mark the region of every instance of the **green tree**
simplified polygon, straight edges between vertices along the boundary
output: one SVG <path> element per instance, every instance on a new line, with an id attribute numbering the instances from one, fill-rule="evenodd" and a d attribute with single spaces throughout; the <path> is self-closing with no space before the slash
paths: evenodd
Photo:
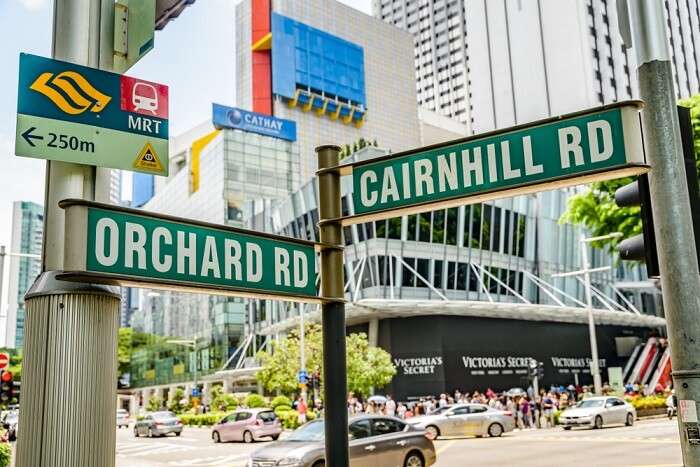
<path id="1" fill-rule="evenodd" d="M 613 180 L 593 183 L 587 190 L 569 198 L 567 208 L 560 219 L 560 223 L 571 223 L 581 225 L 589 229 L 593 236 L 600 236 L 615 232 L 620 232 L 624 234 L 619 238 L 610 239 L 594 245 L 600 247 L 607 245 L 616 246 L 619 241 L 641 233 L 642 226 L 638 207 L 619 208 L 615 203 L 614 196 L 615 190 L 633 181 L 630 177 Z M 689 99 L 680 101 L 679 105 L 690 107 L 694 140 L 696 167 L 700 172 L 700 95 L 695 95 Z"/>
<path id="2" fill-rule="evenodd" d="M 373 387 L 378 388 L 385 387 L 396 373 L 389 354 L 382 349 L 369 346 L 366 334 L 352 334 L 346 338 L 347 355 L 348 389 L 360 395 L 368 395 Z M 294 331 L 287 337 L 272 343 L 272 352 L 260 351 L 257 356 L 262 366 L 256 377 L 267 391 L 277 391 L 290 396 L 298 391 L 297 375 L 300 368 L 300 345 L 298 332 Z M 323 382 L 322 366 L 323 359 L 321 326 L 317 325 L 307 325 L 305 335 L 306 371 L 321 373 L 321 381 Z"/>
<path id="3" fill-rule="evenodd" d="M 119 328 L 118 333 L 118 349 L 117 353 L 118 365 L 118 380 L 124 374 L 130 372 L 130 366 L 132 350 L 132 342 L 134 334 L 134 330 L 131 328 Z"/>
<path id="4" fill-rule="evenodd" d="M 168 410 L 169 410 L 177 414 L 181 413 L 187 409 L 187 404 L 182 404 L 181 401 L 185 398 L 185 394 L 183 389 L 178 387 L 173 391 L 175 391 L 168 406 Z"/>
<path id="5" fill-rule="evenodd" d="M 163 400 L 161 397 L 157 396 L 153 396 L 149 398 L 147 405 L 147 410 L 151 412 L 154 412 L 160 410 L 163 405 Z"/>
<path id="6" fill-rule="evenodd" d="M 212 399 L 212 408 L 217 411 L 222 411 L 222 412 L 234 410 L 238 405 L 238 400 L 231 394 L 220 394 L 216 397 Z"/>

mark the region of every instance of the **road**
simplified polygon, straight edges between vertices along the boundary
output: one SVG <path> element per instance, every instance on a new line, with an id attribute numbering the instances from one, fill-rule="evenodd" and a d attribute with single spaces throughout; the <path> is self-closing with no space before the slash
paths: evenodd
<path id="1" fill-rule="evenodd" d="M 633 427 L 606 428 L 601 430 L 574 430 L 566 432 L 560 429 L 528 430 L 508 434 L 498 439 L 485 439 L 464 438 L 440 440 L 435 443 L 438 456 L 436 467 L 489 466 L 541 466 L 586 465 L 626 467 L 669 467 L 682 465 L 676 423 L 663 419 L 636 422 Z M 117 467 L 211 466 L 230 467 L 244 467 L 249 453 L 259 447 L 261 443 L 248 445 L 241 443 L 214 444 L 209 437 L 209 430 L 187 427 L 180 438 L 170 437 L 153 439 L 133 437 L 132 430 L 117 430 Z"/>

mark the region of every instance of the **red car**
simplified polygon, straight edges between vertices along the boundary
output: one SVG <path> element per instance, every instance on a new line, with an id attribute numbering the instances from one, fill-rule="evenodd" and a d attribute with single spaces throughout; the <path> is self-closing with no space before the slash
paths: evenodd
<path id="1" fill-rule="evenodd" d="M 228 441 L 242 441 L 249 443 L 268 437 L 277 440 L 282 432 L 283 428 L 279 420 L 271 408 L 258 408 L 256 409 L 240 409 L 233 413 L 226 416 L 217 424 L 212 427 L 212 438 L 216 443 Z"/>

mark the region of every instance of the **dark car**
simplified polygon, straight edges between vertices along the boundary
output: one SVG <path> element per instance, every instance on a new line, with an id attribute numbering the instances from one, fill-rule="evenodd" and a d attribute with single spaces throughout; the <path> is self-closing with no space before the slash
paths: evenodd
<path id="1" fill-rule="evenodd" d="M 426 437 L 424 431 L 411 426 L 396 418 L 387 416 L 359 415 L 349 419 L 349 447 L 350 463 L 352 467 L 382 467 L 389 466 L 426 467 L 432 465 L 437 461 L 433 442 Z M 324 450 L 324 420 L 320 419 L 305 424 L 282 441 L 276 441 L 252 453 L 248 467 L 288 466 L 293 467 L 325 467 Z"/>
<path id="2" fill-rule="evenodd" d="M 172 433 L 179 437 L 183 428 L 181 421 L 172 412 L 166 411 L 161 411 L 148 414 L 141 420 L 136 421 L 134 428 L 134 437 L 145 436 L 152 437 L 159 436 L 163 436 Z"/>

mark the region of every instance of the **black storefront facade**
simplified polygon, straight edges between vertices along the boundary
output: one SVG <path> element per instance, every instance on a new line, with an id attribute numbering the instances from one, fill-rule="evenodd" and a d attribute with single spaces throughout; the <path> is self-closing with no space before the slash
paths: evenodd
<path id="1" fill-rule="evenodd" d="M 539 386 L 547 388 L 551 385 L 592 384 L 590 369 L 590 348 L 587 324 L 460 316 L 435 315 L 383 319 L 379 323 L 378 344 L 391 354 L 397 373 L 390 386 L 382 390 L 400 400 L 405 400 L 459 390 L 463 392 L 485 391 L 488 387 L 498 392 L 514 387 L 526 388 L 528 384 L 527 369 L 531 358 L 544 364 L 544 376 Z M 597 325 L 598 348 L 603 381 L 607 381 L 607 367 L 624 367 L 635 344 L 652 335 L 658 335 L 658 330 L 649 328 Z M 350 327 L 349 332 L 367 331 L 367 325 Z"/>

